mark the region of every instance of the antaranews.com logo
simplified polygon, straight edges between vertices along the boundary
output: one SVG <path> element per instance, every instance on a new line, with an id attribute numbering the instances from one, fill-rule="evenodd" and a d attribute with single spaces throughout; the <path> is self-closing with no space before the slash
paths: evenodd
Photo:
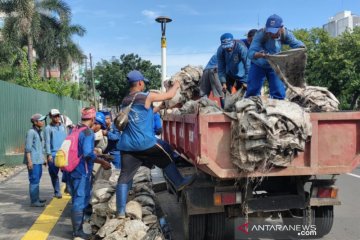
<path id="1" fill-rule="evenodd" d="M 289 234 L 294 235 L 301 237 L 316 236 L 317 232 L 316 231 L 316 225 L 306 225 L 296 224 L 292 225 L 274 224 L 266 224 L 268 223 L 260 224 L 253 224 L 249 221 L 248 223 L 238 224 L 235 227 L 235 239 L 245 239 L 257 237 L 271 237 L 278 238 L 284 237 Z"/>

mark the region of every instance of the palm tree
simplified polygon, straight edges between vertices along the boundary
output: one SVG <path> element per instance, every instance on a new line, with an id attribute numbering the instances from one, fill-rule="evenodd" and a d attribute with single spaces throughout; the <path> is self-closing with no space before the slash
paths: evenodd
<path id="1" fill-rule="evenodd" d="M 85 28 L 80 25 L 71 25 L 69 20 L 65 20 L 61 23 L 57 38 L 56 58 L 60 71 L 61 78 L 69 67 L 72 62 L 76 62 L 80 63 L 84 60 L 84 55 L 82 51 L 78 45 L 73 42 L 72 37 L 74 35 L 83 36 L 86 32 Z"/>
<path id="2" fill-rule="evenodd" d="M 27 49 L 27 55 L 30 68 L 32 70 L 33 60 L 33 50 L 34 42 L 39 36 L 42 22 L 47 21 L 51 22 L 57 19 L 70 19 L 70 7 L 63 0 L 0 0 L 0 11 L 8 15 L 5 21 L 3 32 L 5 38 L 8 37 L 11 39 L 23 39 L 26 41 Z"/>

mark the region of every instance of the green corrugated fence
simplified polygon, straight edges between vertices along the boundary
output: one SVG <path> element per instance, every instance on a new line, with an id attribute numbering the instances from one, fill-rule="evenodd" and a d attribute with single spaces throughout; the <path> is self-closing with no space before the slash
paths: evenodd
<path id="1" fill-rule="evenodd" d="M 88 103 L 77 100 L 67 97 L 63 97 L 29 88 L 27 88 L 14 84 L 2 81 L 0 81 L 0 163 L 4 163 L 10 165 L 21 163 L 23 158 L 24 146 L 26 132 L 32 126 L 30 120 L 32 114 L 36 113 L 47 114 L 51 108 L 56 108 L 60 110 L 60 112 L 69 117 L 75 125 L 80 119 L 80 111 L 83 106 L 88 106 Z"/>

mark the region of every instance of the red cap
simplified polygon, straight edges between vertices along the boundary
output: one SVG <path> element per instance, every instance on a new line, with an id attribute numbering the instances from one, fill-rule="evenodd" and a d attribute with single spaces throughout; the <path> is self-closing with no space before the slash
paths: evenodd
<path id="1" fill-rule="evenodd" d="M 84 119 L 91 119 L 95 118 L 96 114 L 96 111 L 94 107 L 86 107 L 88 108 L 83 108 L 81 111 L 81 118 Z"/>

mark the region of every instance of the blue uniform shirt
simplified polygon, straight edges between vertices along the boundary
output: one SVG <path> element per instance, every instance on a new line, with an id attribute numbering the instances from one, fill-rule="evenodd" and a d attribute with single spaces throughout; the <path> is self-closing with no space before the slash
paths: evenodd
<path id="1" fill-rule="evenodd" d="M 78 166 L 70 173 L 71 176 L 75 178 L 83 176 L 87 176 L 88 174 L 92 172 L 93 167 L 96 156 L 94 152 L 94 146 L 95 138 L 93 130 L 89 128 L 88 128 L 84 130 L 79 134 L 78 151 L 78 156 L 80 156 L 80 162 Z M 83 128 L 84 125 L 79 126 Z"/>
<path id="2" fill-rule="evenodd" d="M 46 154 L 49 155 L 55 155 L 57 151 L 58 151 L 66 137 L 66 130 L 64 125 L 62 124 L 58 125 L 54 125 L 50 124 L 51 125 L 46 126 L 44 131 L 45 135 L 45 142 Z"/>
<path id="3" fill-rule="evenodd" d="M 204 70 L 209 69 L 213 69 L 218 67 L 217 56 L 218 55 L 214 54 L 209 61 L 206 66 Z"/>
<path id="4" fill-rule="evenodd" d="M 129 121 L 128 124 L 122 133 L 121 137 L 117 145 L 117 149 L 121 151 L 142 151 L 148 149 L 152 147 L 156 144 L 156 139 L 153 130 L 153 124 L 154 118 L 152 105 L 149 109 L 145 108 L 145 102 L 147 97 L 149 93 L 139 93 L 136 97 L 128 117 Z M 133 98 L 134 93 L 124 98 L 122 105 L 122 107 L 128 106 Z"/>
<path id="5" fill-rule="evenodd" d="M 154 130 L 154 134 L 157 135 L 161 134 L 161 131 L 160 133 L 158 132 L 162 130 L 162 124 L 160 115 L 157 111 L 157 113 L 154 113 L 154 121 L 153 126 Z"/>
<path id="6" fill-rule="evenodd" d="M 255 59 L 254 57 L 255 53 L 263 51 L 269 54 L 275 54 L 280 52 L 283 44 L 287 44 L 292 48 L 296 48 L 305 47 L 304 43 L 296 39 L 292 32 L 285 29 L 285 35 L 283 41 L 281 38 L 275 39 L 269 38 L 271 37 L 266 37 L 266 34 L 264 30 L 258 30 L 253 39 L 252 43 L 250 47 L 248 56 L 252 62 L 260 67 L 265 68 L 271 68 L 268 62 L 265 58 L 261 58 Z"/>
<path id="7" fill-rule="evenodd" d="M 248 49 L 249 49 L 251 44 L 248 42 L 247 38 L 245 39 L 241 39 L 241 40 L 245 45 L 247 48 Z"/>
<path id="8" fill-rule="evenodd" d="M 44 147 L 43 138 L 44 140 L 43 132 L 34 127 L 30 129 L 29 129 L 26 135 L 25 146 L 25 151 L 23 164 L 27 164 L 27 162 L 26 153 L 30 153 L 32 162 L 34 164 L 43 164 L 44 162 Z"/>
<path id="9" fill-rule="evenodd" d="M 108 144 L 107 147 L 105 151 L 105 153 L 117 154 L 121 154 L 120 153 L 116 146 L 119 140 L 120 140 L 121 134 L 116 127 L 115 127 L 113 123 L 110 128 L 109 127 L 107 136 L 108 140 Z"/>
<path id="10" fill-rule="evenodd" d="M 248 51 L 246 47 L 243 42 L 235 40 L 234 46 L 231 52 L 227 51 L 220 46 L 217 51 L 218 69 L 218 73 L 219 79 L 221 83 L 226 83 L 226 75 L 227 75 L 242 83 L 246 83 L 250 65 L 250 62 L 247 57 Z"/>

